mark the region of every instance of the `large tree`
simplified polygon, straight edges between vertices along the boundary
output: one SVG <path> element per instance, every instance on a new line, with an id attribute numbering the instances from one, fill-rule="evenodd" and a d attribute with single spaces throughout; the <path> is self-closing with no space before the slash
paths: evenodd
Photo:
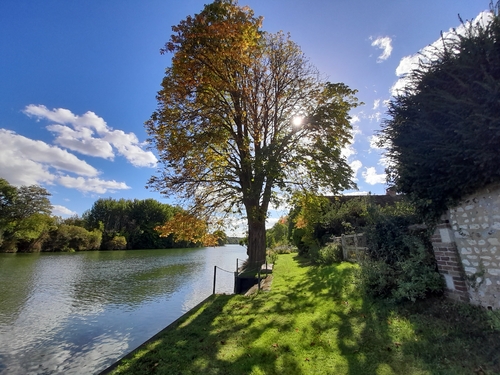
<path id="1" fill-rule="evenodd" d="M 248 253 L 250 262 L 259 262 L 265 260 L 265 223 L 269 207 L 278 190 L 297 189 L 317 191 L 322 188 L 332 192 L 352 187 L 351 170 L 341 153 L 341 148 L 351 141 L 349 111 L 358 105 L 354 90 L 341 83 L 335 84 L 323 80 L 295 43 L 282 33 L 272 34 L 261 31 L 262 18 L 256 18 L 249 7 L 240 7 L 234 0 L 217 0 L 205 7 L 201 13 L 188 17 L 173 28 L 173 34 L 161 53 L 173 53 L 171 65 L 166 70 L 161 89 L 157 95 L 158 107 L 146 125 L 151 141 L 156 147 L 163 165 L 159 175 L 151 178 L 150 185 L 165 194 L 186 198 L 196 211 L 212 215 L 215 211 L 229 213 L 245 209 L 248 225 Z"/>
<path id="2" fill-rule="evenodd" d="M 488 184 L 500 181 L 500 160 L 499 156 L 500 134 L 500 20 L 497 7 L 491 9 L 491 22 L 484 24 L 477 22 L 464 23 L 461 33 L 456 31 L 442 39 L 442 46 L 420 60 L 420 66 L 408 75 L 406 88 L 389 105 L 389 118 L 384 124 L 381 144 L 388 145 L 388 155 L 391 162 L 388 171 L 391 180 L 399 191 L 408 195 L 416 204 L 424 218 L 435 220 L 445 210 L 467 195 Z"/>

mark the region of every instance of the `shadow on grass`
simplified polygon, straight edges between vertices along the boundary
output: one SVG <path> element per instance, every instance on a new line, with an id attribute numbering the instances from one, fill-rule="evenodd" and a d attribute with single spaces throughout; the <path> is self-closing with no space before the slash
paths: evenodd
<path id="1" fill-rule="evenodd" d="M 372 300 L 363 295 L 356 280 L 358 267 L 347 263 L 322 267 L 311 266 L 306 259 L 285 255 L 278 260 L 271 290 L 251 297 L 217 295 L 168 328 L 119 364 L 114 374 L 290 374 L 294 375 L 317 374 L 379 375 L 396 374 L 474 374 L 499 374 L 500 332 L 500 315 L 468 307 L 454 305 L 438 299 L 419 303 L 394 306 L 384 302 Z"/>
<path id="2" fill-rule="evenodd" d="M 394 304 L 387 301 L 370 298 L 363 294 L 356 278 L 357 272 L 355 268 L 339 266 L 311 267 L 307 274 L 307 278 L 297 288 L 308 289 L 310 293 L 319 296 L 329 292 L 333 303 L 337 303 L 340 308 L 328 310 L 326 315 L 311 321 L 311 325 L 314 329 L 329 333 L 332 339 L 336 339 L 339 351 L 348 364 L 345 374 L 377 374 L 476 374 L 480 375 L 493 374 L 500 374 L 500 311 L 492 312 L 479 307 L 454 303 L 435 296 L 423 301 Z M 308 260 L 297 258 L 298 263 L 304 266 L 309 266 Z"/>

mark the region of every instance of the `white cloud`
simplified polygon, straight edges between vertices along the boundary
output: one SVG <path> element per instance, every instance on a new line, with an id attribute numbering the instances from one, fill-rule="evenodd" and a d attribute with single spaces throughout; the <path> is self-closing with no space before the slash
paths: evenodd
<path id="1" fill-rule="evenodd" d="M 388 59 L 390 56 L 392 52 L 393 47 L 392 46 L 392 40 L 391 38 L 386 36 L 387 37 L 379 37 L 374 40 L 373 41 L 371 45 L 371 46 L 376 47 L 382 50 L 382 54 L 378 57 L 377 62 L 380 63 Z M 372 37 L 369 39 L 373 39 Z"/>
<path id="2" fill-rule="evenodd" d="M 379 165 L 385 168 L 391 167 L 392 165 L 392 164 L 389 158 L 385 155 L 384 155 L 380 157 L 378 164 Z"/>
<path id="3" fill-rule="evenodd" d="M 415 54 L 403 57 L 400 61 L 395 73 L 399 78 L 391 88 L 390 92 L 394 96 L 398 96 L 405 87 L 409 81 L 406 77 L 409 73 L 419 67 L 420 61 L 424 62 L 428 62 L 438 51 L 442 51 L 444 47 L 443 42 L 455 40 L 457 38 L 456 34 L 464 35 L 471 22 L 469 21 L 464 24 L 466 25 L 461 24 L 457 27 L 443 33 L 443 38 L 439 38 L 431 44 L 423 48 Z M 475 24 L 479 23 L 485 25 L 491 21 L 492 14 L 488 11 L 483 11 L 472 22 Z"/>
<path id="4" fill-rule="evenodd" d="M 352 156 L 356 154 L 357 152 L 353 145 L 354 144 L 356 140 L 356 136 L 357 136 L 363 133 L 362 132 L 360 128 L 357 124 L 360 120 L 360 116 L 356 115 L 352 117 L 351 122 L 352 128 L 350 131 L 352 136 L 352 140 L 351 143 L 345 146 L 341 149 L 341 157 L 345 158 L 347 160 Z"/>
<path id="5" fill-rule="evenodd" d="M 357 174 L 359 170 L 360 170 L 362 166 L 362 162 L 359 160 L 353 160 L 349 165 L 353 171 L 353 175 L 356 180 L 356 178 Z"/>
<path id="6" fill-rule="evenodd" d="M 353 124 L 352 127 L 351 132 L 353 139 L 353 143 L 355 140 L 356 136 L 362 134 L 362 131 L 359 125 Z"/>
<path id="7" fill-rule="evenodd" d="M 382 184 L 386 182 L 386 175 L 385 173 L 379 174 L 377 174 L 376 169 L 373 167 L 368 167 L 362 174 L 362 175 L 365 180 L 365 182 L 371 185 L 380 184 Z"/>
<path id="8" fill-rule="evenodd" d="M 149 151 L 145 151 L 142 149 L 137 137 L 134 133 L 126 133 L 120 130 L 115 130 L 107 133 L 103 138 L 104 140 L 108 141 L 117 149 L 119 153 L 127 158 L 134 166 L 141 167 L 155 167 L 157 160 L 153 153 Z"/>
<path id="9" fill-rule="evenodd" d="M 375 120 L 376 122 L 380 122 L 380 121 L 382 117 L 382 113 L 380 112 L 376 112 L 368 116 L 368 117 L 370 120 L 371 121 Z"/>
<path id="10" fill-rule="evenodd" d="M 84 192 L 104 193 L 117 190 L 130 188 L 122 182 L 102 180 L 98 178 L 99 171 L 92 166 L 67 151 L 55 146 L 49 145 L 45 142 L 28 138 L 6 129 L 0 129 L 0 172 L 0 176 L 16 186 L 27 185 L 60 184 L 66 187 L 75 188 Z M 68 172 L 79 176 L 72 177 L 61 173 Z"/>
<path id="11" fill-rule="evenodd" d="M 346 146 L 341 149 L 341 156 L 347 160 L 352 156 L 356 154 L 357 152 L 353 146 L 352 144 Z"/>
<path id="12" fill-rule="evenodd" d="M 25 159 L 17 157 L 14 152 L 7 150 L 0 150 L 0 175 L 11 184 L 16 186 L 46 184 L 53 184 L 55 176 L 48 171 L 48 166 Z"/>
<path id="13" fill-rule="evenodd" d="M 67 175 L 63 176 L 59 176 L 56 181 L 63 186 L 69 188 L 73 188 L 82 192 L 87 193 L 94 192 L 92 193 L 103 194 L 107 192 L 114 192 L 118 190 L 131 189 L 123 182 L 117 182 L 113 180 L 102 180 L 98 178 L 93 178 L 73 177 Z"/>
<path id="14" fill-rule="evenodd" d="M 375 99 L 377 100 L 374 100 L 373 108 L 371 109 L 375 110 L 379 108 L 380 104 L 380 99 Z"/>
<path id="15" fill-rule="evenodd" d="M 76 215 L 78 214 L 74 211 L 72 211 L 64 206 L 58 205 L 53 205 L 52 208 L 52 214 L 58 216 L 71 216 Z"/>
<path id="16" fill-rule="evenodd" d="M 266 229 L 270 229 L 271 228 L 278 222 L 280 218 L 278 217 L 268 217 L 266 220 Z"/>
<path id="17" fill-rule="evenodd" d="M 114 155 L 112 147 L 109 142 L 106 141 L 99 138 L 93 138 L 92 133 L 89 129 L 75 130 L 66 126 L 53 124 L 46 128 L 53 133 L 58 134 L 55 142 L 61 146 L 80 153 L 86 155 L 108 159 L 113 159 Z"/>
<path id="18" fill-rule="evenodd" d="M 152 152 L 143 150 L 140 142 L 134 133 L 126 133 L 121 130 L 114 130 L 107 125 L 104 119 L 89 111 L 81 116 L 74 115 L 71 111 L 61 108 L 50 110 L 46 107 L 42 105 L 35 105 L 31 104 L 26 107 L 24 111 L 28 116 L 33 116 L 39 119 L 44 119 L 56 122 L 46 127 L 47 129 L 56 135 L 55 143 L 70 150 L 83 154 L 112 160 L 114 157 L 114 149 L 119 154 L 126 158 L 132 165 L 139 167 L 155 167 L 157 160 Z"/>
<path id="19" fill-rule="evenodd" d="M 379 147 L 380 138 L 378 135 L 372 135 L 369 139 L 370 145 L 370 149 L 372 149 L 379 150 L 384 148 L 380 146 Z"/>
<path id="20" fill-rule="evenodd" d="M 89 164 L 66 151 L 56 146 L 49 145 L 42 141 L 33 140 L 17 134 L 15 132 L 4 129 L 0 129 L 0 142 L 3 146 L 0 150 L 0 170 L 10 169 L 15 165 L 28 165 L 35 163 L 38 167 L 46 170 L 49 166 L 58 170 L 62 170 L 90 177 L 98 175 L 98 171 Z M 21 169 L 17 169 L 17 174 L 21 174 L 28 175 L 27 171 Z"/>

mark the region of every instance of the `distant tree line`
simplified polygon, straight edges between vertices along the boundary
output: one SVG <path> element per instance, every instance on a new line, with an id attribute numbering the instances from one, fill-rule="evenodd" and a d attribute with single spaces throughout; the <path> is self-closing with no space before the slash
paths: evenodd
<path id="1" fill-rule="evenodd" d="M 189 218 L 189 214 L 179 207 L 161 203 L 153 199 L 132 200 L 105 198 L 98 199 L 89 210 L 85 211 L 81 217 L 75 216 L 65 219 L 51 215 L 50 193 L 45 189 L 35 185 L 17 187 L 9 184 L 7 180 L 0 178 L 0 252 L 78 251 L 97 250 L 175 248 L 224 245 L 226 241 L 225 233 L 219 230 L 209 234 L 206 223 L 199 223 L 196 218 L 190 218 L 189 225 L 198 228 L 197 236 L 188 237 L 181 230 L 180 226 L 173 219 L 181 215 Z M 160 230 L 167 225 L 170 229 L 170 233 Z M 210 243 L 204 240 L 210 238 Z"/>

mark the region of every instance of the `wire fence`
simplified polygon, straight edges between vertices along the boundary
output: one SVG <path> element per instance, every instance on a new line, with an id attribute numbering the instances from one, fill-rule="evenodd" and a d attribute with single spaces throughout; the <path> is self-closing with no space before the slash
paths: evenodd
<path id="1" fill-rule="evenodd" d="M 259 291 L 260 289 L 262 280 L 267 278 L 268 274 L 272 272 L 272 265 L 267 264 L 267 261 L 263 262 L 255 262 L 251 263 L 247 260 L 243 260 L 238 258 L 236 260 L 236 271 L 230 271 L 214 265 L 213 288 L 212 294 L 216 293 L 217 284 L 229 285 L 232 279 L 234 287 L 233 288 L 233 293 L 238 293 L 245 288 L 241 280 L 247 280 L 251 283 L 253 279 L 258 286 Z"/>
<path id="2" fill-rule="evenodd" d="M 217 266 L 214 266 L 213 288 L 213 294 L 217 293 L 216 292 L 216 289 L 217 281 L 219 281 L 219 284 L 225 285 L 229 285 L 233 282 L 233 291 L 232 291 L 234 294 L 234 286 L 235 278 L 237 273 L 234 271 L 229 271 Z"/>

